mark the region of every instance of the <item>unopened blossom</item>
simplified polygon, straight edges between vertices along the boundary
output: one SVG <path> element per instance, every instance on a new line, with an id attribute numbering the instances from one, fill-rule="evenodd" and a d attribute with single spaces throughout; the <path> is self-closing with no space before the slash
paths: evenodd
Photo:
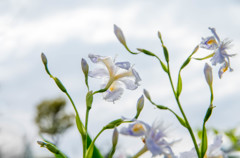
<path id="1" fill-rule="evenodd" d="M 145 142 L 145 147 L 152 153 L 152 157 L 154 157 L 158 155 L 162 155 L 165 157 L 170 157 L 175 158 L 174 154 L 171 148 L 171 145 L 174 143 L 169 143 L 166 139 L 166 128 L 165 128 L 158 122 L 154 122 L 152 126 L 151 126 L 146 123 L 142 121 L 136 121 L 135 123 L 131 124 L 127 127 L 122 128 L 120 132 L 121 134 L 138 137 L 142 137 L 144 144 Z"/>
<path id="2" fill-rule="evenodd" d="M 229 71 L 233 71 L 233 70 L 230 65 L 230 57 L 234 56 L 236 54 L 228 54 L 226 50 L 230 48 L 231 41 L 227 40 L 228 39 L 222 40 L 220 40 L 220 39 L 216 32 L 215 28 L 213 28 L 209 27 L 210 31 L 212 32 L 213 36 L 205 37 L 207 38 L 202 38 L 202 42 L 200 43 L 200 47 L 210 50 L 211 50 L 215 51 L 213 52 L 214 54 L 210 60 L 212 64 L 213 65 L 215 66 L 217 64 L 222 64 L 220 68 L 218 73 L 219 77 L 220 78 L 221 78 L 223 73 L 227 71 L 229 68 Z"/>
<path id="3" fill-rule="evenodd" d="M 222 141 L 222 137 L 220 136 L 216 136 L 216 138 L 214 140 L 213 144 L 209 145 L 206 153 L 204 157 L 205 158 L 224 158 L 226 157 L 224 153 L 221 149 Z M 191 149 L 190 151 L 181 153 L 179 158 L 198 158 L 197 154 L 194 147 L 193 149 L 192 147 L 192 151 Z"/>
<path id="4" fill-rule="evenodd" d="M 212 86 L 213 79 L 212 74 L 212 69 L 206 62 L 204 69 L 205 78 L 207 82 L 210 87 Z"/>
<path id="5" fill-rule="evenodd" d="M 101 86 L 102 89 L 107 89 L 103 94 L 103 98 L 107 101 L 113 102 L 119 99 L 123 93 L 124 89 L 123 87 L 124 85 L 126 89 L 133 90 L 134 90 L 139 86 L 139 82 L 142 81 L 137 72 L 131 65 L 129 62 L 115 62 L 111 57 L 107 57 L 98 55 L 89 54 L 89 57 L 93 63 L 100 64 L 104 65 L 103 66 L 103 67 L 95 69 L 95 70 L 89 72 L 88 76 L 95 78 L 99 78 L 103 80 L 103 82 Z"/>

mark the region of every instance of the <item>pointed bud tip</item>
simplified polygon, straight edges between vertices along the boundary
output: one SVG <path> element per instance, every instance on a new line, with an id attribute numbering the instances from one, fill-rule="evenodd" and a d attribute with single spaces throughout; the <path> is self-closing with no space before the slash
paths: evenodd
<path id="1" fill-rule="evenodd" d="M 125 38 L 122 31 L 118 26 L 114 24 L 114 33 L 120 42 L 121 43 L 125 46 L 126 46 L 126 43 Z"/>
<path id="2" fill-rule="evenodd" d="M 212 86 L 213 78 L 212 74 L 212 70 L 211 66 L 210 66 L 206 63 L 204 67 L 204 72 L 205 78 L 207 82 L 210 87 Z"/>
<path id="3" fill-rule="evenodd" d="M 143 95 L 138 99 L 137 104 L 137 109 L 139 110 L 143 108 L 144 104 L 144 96 Z"/>
<path id="4" fill-rule="evenodd" d="M 151 99 L 149 92 L 145 89 L 144 88 L 143 92 L 145 96 L 148 100 L 152 100 Z"/>
<path id="5" fill-rule="evenodd" d="M 112 143 L 114 147 L 116 147 L 118 140 L 119 133 L 117 129 L 118 128 L 114 128 L 112 139 Z"/>
<path id="6" fill-rule="evenodd" d="M 47 58 L 44 53 L 41 53 L 41 58 L 44 65 L 47 65 Z"/>
<path id="7" fill-rule="evenodd" d="M 82 70 L 86 76 L 88 74 L 89 68 L 87 61 L 83 58 L 82 57 L 81 64 Z"/>

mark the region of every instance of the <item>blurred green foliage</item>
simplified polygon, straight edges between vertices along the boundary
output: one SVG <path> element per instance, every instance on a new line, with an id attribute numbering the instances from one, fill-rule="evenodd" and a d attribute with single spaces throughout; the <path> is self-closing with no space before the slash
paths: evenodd
<path id="1" fill-rule="evenodd" d="M 54 98 L 56 99 L 46 100 L 42 101 L 41 103 L 37 105 L 37 111 L 35 119 L 35 121 L 39 129 L 39 132 L 42 136 L 42 134 L 46 134 L 50 136 L 54 144 L 57 145 L 59 140 L 59 136 L 65 132 L 66 130 L 72 126 L 73 126 L 74 120 L 74 115 L 72 114 L 67 114 L 65 110 L 66 102 L 64 98 Z"/>

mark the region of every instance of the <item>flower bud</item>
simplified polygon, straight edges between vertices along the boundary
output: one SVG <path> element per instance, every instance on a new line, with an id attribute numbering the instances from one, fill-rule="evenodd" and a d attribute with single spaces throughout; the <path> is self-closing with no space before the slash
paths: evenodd
<path id="1" fill-rule="evenodd" d="M 88 77 L 89 68 L 88 64 L 84 58 L 82 58 L 81 63 L 82 70 L 86 78 L 87 75 Z"/>
<path id="2" fill-rule="evenodd" d="M 143 91 L 146 98 L 151 101 L 151 99 L 150 95 L 146 89 L 143 90 L 145 91 Z"/>
<path id="3" fill-rule="evenodd" d="M 47 59 L 44 53 L 41 53 L 41 57 L 42 61 L 45 66 L 47 65 Z"/>
<path id="4" fill-rule="evenodd" d="M 112 139 L 113 148 L 115 148 L 117 144 L 118 140 L 118 136 L 119 134 L 117 128 L 114 128 Z"/>
<path id="5" fill-rule="evenodd" d="M 121 43 L 125 46 L 126 46 L 126 43 L 125 38 L 121 29 L 116 25 L 114 25 L 114 32 L 116 36 L 120 42 Z"/>
<path id="6" fill-rule="evenodd" d="M 209 86 L 212 87 L 213 78 L 212 73 L 212 69 L 206 62 L 204 69 L 205 78 Z"/>
<path id="7" fill-rule="evenodd" d="M 123 119 L 119 119 L 115 120 L 111 122 L 103 128 L 107 129 L 111 129 L 114 128 L 118 126 L 125 121 L 121 120 Z"/>
<path id="8" fill-rule="evenodd" d="M 46 143 L 42 141 L 37 141 L 37 143 L 41 146 L 39 147 L 43 147 L 48 143 Z"/>
<path id="9" fill-rule="evenodd" d="M 141 112 L 144 106 L 144 99 L 143 95 L 138 99 L 137 104 L 137 113 L 135 117 L 137 119 Z"/>
<path id="10" fill-rule="evenodd" d="M 93 96 L 92 91 L 89 91 L 86 96 L 86 104 L 88 109 L 91 109 L 92 104 L 93 100 Z"/>
<path id="11" fill-rule="evenodd" d="M 57 85 L 61 91 L 65 93 L 66 92 L 67 92 L 66 88 L 64 86 L 61 82 L 57 77 L 53 77 L 54 80 Z"/>
<path id="12" fill-rule="evenodd" d="M 155 54 L 147 50 L 139 48 L 137 48 L 137 50 L 147 55 L 152 56 L 157 56 Z"/>

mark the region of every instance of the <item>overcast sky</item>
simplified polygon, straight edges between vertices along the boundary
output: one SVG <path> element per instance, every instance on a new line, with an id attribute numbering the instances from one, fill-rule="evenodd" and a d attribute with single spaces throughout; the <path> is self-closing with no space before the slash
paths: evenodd
<path id="1" fill-rule="evenodd" d="M 141 86 L 135 91 L 126 90 L 121 99 L 114 104 L 103 101 L 101 95 L 97 95 L 94 99 L 93 107 L 90 116 L 89 129 L 91 135 L 95 135 L 107 122 L 122 116 L 130 117 L 135 114 L 136 101 L 142 94 L 144 88 L 148 90 L 155 101 L 160 104 L 171 107 L 179 113 L 166 74 L 162 71 L 158 62 L 152 58 L 142 55 L 135 56 L 128 53 L 117 40 L 113 32 L 113 24 L 118 25 L 123 31 L 130 49 L 144 48 L 159 54 L 160 58 L 164 59 L 160 43 L 157 37 L 157 31 L 161 31 L 165 44 L 170 52 L 170 64 L 175 85 L 177 81 L 177 74 L 179 67 L 192 51 L 196 45 L 200 43 L 202 37 L 212 36 L 208 27 L 215 27 L 220 38 L 223 39 L 227 38 L 232 40 L 232 46 L 228 53 L 239 53 L 240 47 L 240 2 L 236 0 L 222 1 L 215 0 L 211 1 L 204 0 L 200 1 L 181 0 L 183 1 L 141 0 L 122 1 L 104 0 L 76 1 L 72 0 L 64 1 L 54 0 L 48 1 L 34 0 L 1 0 L 0 5 L 0 118 L 1 131 L 6 131 L 6 124 L 13 126 L 19 128 L 23 135 L 27 135 L 35 152 L 40 154 L 43 150 L 36 145 L 37 135 L 37 129 L 34 123 L 35 110 L 36 106 L 41 100 L 64 96 L 45 72 L 40 57 L 41 52 L 45 53 L 48 59 L 50 71 L 62 81 L 72 96 L 79 110 L 81 117 L 84 118 L 85 105 L 84 100 L 87 91 L 84 82 L 84 77 L 81 71 L 81 58 L 85 58 L 89 63 L 91 70 L 97 66 L 92 64 L 87 56 L 91 53 L 107 56 L 117 56 L 117 61 L 128 61 L 132 63 L 142 78 Z M 219 66 L 213 67 L 214 79 L 215 108 L 212 116 L 208 123 L 208 127 L 213 127 L 224 129 L 239 125 L 239 117 L 240 71 L 239 66 L 240 58 L 238 54 L 230 60 L 234 71 L 225 73 L 222 79 L 218 78 L 217 73 Z M 201 126 L 204 115 L 209 103 L 209 91 L 203 75 L 203 69 L 205 62 L 211 63 L 207 61 L 192 61 L 182 73 L 183 89 L 180 100 L 192 126 L 196 128 Z M 187 131 L 181 128 L 175 118 L 169 112 L 156 110 L 147 100 L 140 119 L 144 120 L 150 124 L 157 119 L 172 127 L 168 130 L 180 135 L 173 134 L 173 140 L 181 136 L 189 137 Z M 61 148 L 71 157 L 77 157 L 81 153 L 80 138 L 75 127 L 62 138 Z M 107 150 L 111 141 L 111 131 L 104 133 L 97 144 L 104 146 L 103 150 Z M 98 90 L 101 80 L 90 79 L 90 87 L 94 90 Z M 200 58 L 212 52 L 200 49 L 195 56 Z M 127 139 L 121 135 L 120 146 L 124 149 L 128 146 Z M 133 154 L 138 149 L 133 149 L 128 151 Z M 17 145 L 22 144 L 20 143 L 5 141 Z M 68 110 L 73 111 L 69 102 Z M 175 151 L 179 152 L 179 147 L 174 147 Z M 139 147 L 142 147 L 139 140 Z"/>

